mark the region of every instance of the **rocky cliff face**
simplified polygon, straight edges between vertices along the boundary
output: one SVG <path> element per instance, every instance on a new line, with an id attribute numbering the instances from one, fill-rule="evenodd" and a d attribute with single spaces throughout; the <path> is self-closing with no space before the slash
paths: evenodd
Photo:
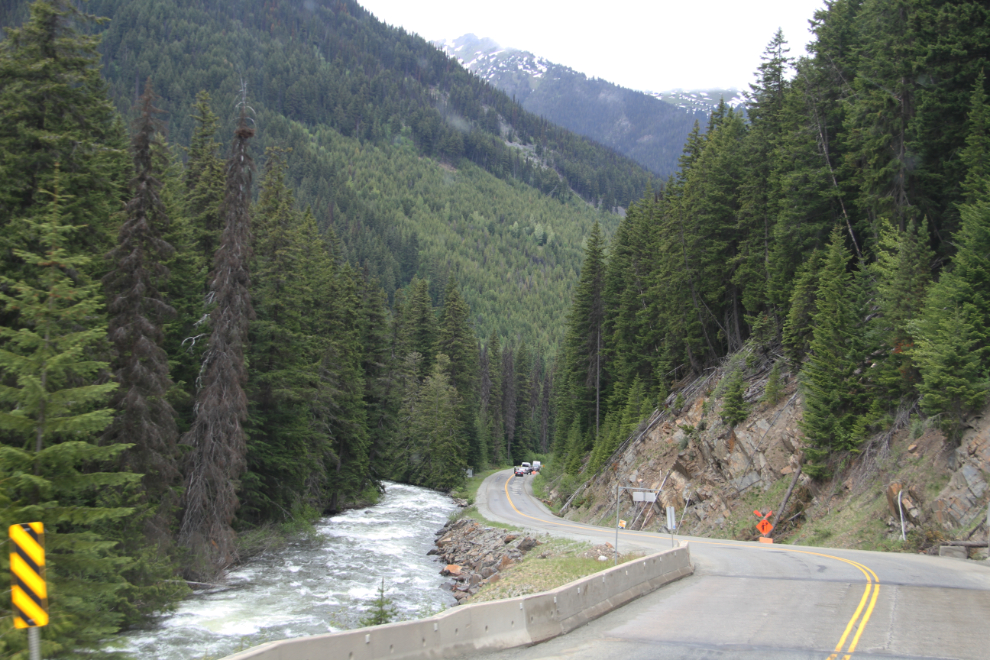
<path id="1" fill-rule="evenodd" d="M 685 403 L 680 409 L 656 413 L 646 428 L 626 442 L 598 475 L 591 477 L 562 510 L 564 517 L 596 523 L 615 512 L 617 486 L 662 489 L 656 505 L 634 502 L 628 490 L 619 496 L 620 515 L 634 529 L 664 529 L 664 506 L 675 505 L 683 534 L 756 539 L 754 509 L 774 511 L 774 537 L 797 542 L 854 547 L 883 548 L 900 539 L 901 531 L 897 492 L 905 490 L 900 505 L 905 507 L 905 532 L 914 534 L 914 544 L 898 548 L 930 549 L 951 538 L 973 541 L 986 540 L 986 513 L 990 492 L 990 413 L 976 419 L 958 449 L 949 445 L 941 433 L 904 414 L 895 421 L 892 428 L 866 442 L 858 455 L 851 455 L 836 466 L 836 477 L 826 483 L 814 482 L 799 471 L 805 439 L 798 426 L 802 416 L 802 398 L 794 377 L 787 376 L 783 396 L 774 404 L 762 402 L 769 366 L 750 376 L 745 397 L 753 410 L 745 422 L 733 427 L 722 421 L 718 383 L 721 372 L 695 382 L 680 393 Z M 565 503 L 550 483 L 550 501 L 559 506 Z"/>

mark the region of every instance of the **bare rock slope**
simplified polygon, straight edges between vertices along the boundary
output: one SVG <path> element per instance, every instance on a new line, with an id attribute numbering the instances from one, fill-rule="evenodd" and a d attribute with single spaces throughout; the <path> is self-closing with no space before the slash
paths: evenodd
<path id="1" fill-rule="evenodd" d="M 771 535 L 780 541 L 847 547 L 937 552 L 938 544 L 949 542 L 987 543 L 986 514 L 990 491 L 990 407 L 973 420 L 959 447 L 950 445 L 940 431 L 905 412 L 894 419 L 891 428 L 865 442 L 859 452 L 836 460 L 833 479 L 817 483 L 799 472 L 805 440 L 800 428 L 803 400 L 794 378 L 785 374 L 783 395 L 774 403 L 762 401 L 770 365 L 750 375 L 745 398 L 752 410 L 746 421 L 733 427 L 721 419 L 720 369 L 668 398 L 666 410 L 658 411 L 612 455 L 598 474 L 591 476 L 566 500 L 553 480 L 548 485 L 548 502 L 567 518 L 597 523 L 616 510 L 616 485 L 662 489 L 657 504 L 635 503 L 627 490 L 619 498 L 620 515 L 635 529 L 664 529 L 664 506 L 673 505 L 681 518 L 679 532 L 692 535 L 755 539 L 760 535 L 755 528 L 754 509 L 773 512 L 769 519 L 777 524 Z M 905 508 L 904 542 L 901 538 L 900 508 Z"/>

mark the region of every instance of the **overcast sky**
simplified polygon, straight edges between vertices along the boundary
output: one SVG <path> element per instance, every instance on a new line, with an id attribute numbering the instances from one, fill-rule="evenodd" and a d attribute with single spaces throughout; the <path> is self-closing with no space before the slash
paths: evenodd
<path id="1" fill-rule="evenodd" d="M 380 20 L 416 33 L 429 40 L 452 39 L 467 33 L 491 38 L 501 45 L 528 51 L 591 76 L 634 89 L 656 91 L 678 88 L 736 87 L 743 90 L 751 82 L 762 53 L 779 26 L 791 46 L 791 56 L 802 55 L 810 36 L 808 23 L 816 9 L 823 7 L 825 0 L 710 0 L 703 2 L 660 0 L 645 1 L 613 0 L 609 2 L 526 0 L 357 0 Z"/>

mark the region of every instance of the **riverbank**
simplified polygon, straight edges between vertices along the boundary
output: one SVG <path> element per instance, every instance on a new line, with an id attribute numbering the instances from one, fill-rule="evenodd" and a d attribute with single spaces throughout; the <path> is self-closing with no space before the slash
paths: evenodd
<path id="1" fill-rule="evenodd" d="M 552 537 L 527 535 L 520 530 L 487 525 L 471 516 L 480 514 L 471 506 L 462 516 L 447 523 L 436 535 L 435 547 L 428 554 L 437 556 L 443 564 L 441 574 L 449 579 L 443 588 L 449 590 L 459 604 L 493 601 L 548 591 L 578 579 L 611 567 L 614 562 L 614 549 L 609 543 L 594 547 L 590 543 Z M 618 557 L 620 563 L 642 555 L 630 554 Z"/>
<path id="2" fill-rule="evenodd" d="M 282 548 L 264 551 L 233 569 L 222 586 L 199 591 L 181 602 L 175 612 L 157 618 L 151 627 L 124 633 L 111 642 L 106 649 L 149 660 L 183 660 L 221 657 L 268 641 L 321 634 L 355 628 L 366 613 L 384 576 L 386 589 L 398 610 L 397 619 L 418 619 L 457 603 L 450 593 L 439 588 L 447 581 L 437 573 L 439 565 L 425 553 L 432 547 L 433 534 L 456 508 L 449 496 L 423 488 L 390 482 L 378 505 L 317 520 L 312 531 L 291 536 Z"/>

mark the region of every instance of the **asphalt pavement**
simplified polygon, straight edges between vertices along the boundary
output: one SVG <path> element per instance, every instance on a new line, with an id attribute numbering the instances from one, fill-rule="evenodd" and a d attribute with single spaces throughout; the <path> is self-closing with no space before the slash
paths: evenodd
<path id="1" fill-rule="evenodd" d="M 689 541 L 696 573 L 626 605 L 569 634 L 535 646 L 512 649 L 480 657 L 506 659 L 562 658 L 595 660 L 752 659 L 938 658 L 990 660 L 990 563 L 918 555 L 845 550 L 676 536 L 675 541 Z M 541 533 L 596 543 L 616 543 L 614 527 L 596 527 L 557 518 L 531 493 L 531 477 L 514 477 L 508 469 L 488 477 L 479 488 L 476 503 L 483 516 Z M 671 547 L 671 535 L 620 530 L 618 543 L 620 552 L 653 552 Z"/>

